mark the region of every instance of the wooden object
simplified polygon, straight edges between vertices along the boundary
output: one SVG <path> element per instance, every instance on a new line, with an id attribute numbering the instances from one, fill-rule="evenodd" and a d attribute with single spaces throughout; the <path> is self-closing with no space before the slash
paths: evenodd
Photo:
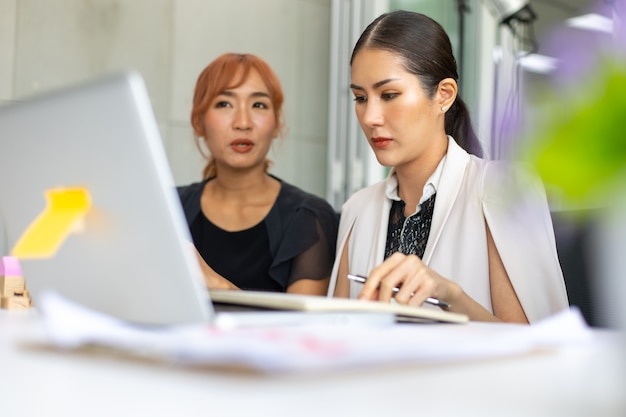
<path id="1" fill-rule="evenodd" d="M 0 307 L 4 309 L 27 309 L 31 307 L 31 300 L 29 295 L 27 291 L 22 292 L 24 293 L 17 293 L 16 295 L 9 297 L 2 297 L 0 300 Z"/>
<path id="2" fill-rule="evenodd" d="M 24 292 L 25 288 L 24 278 L 20 276 L 0 276 L 0 297 L 11 297 L 15 294 Z"/>
<path id="3" fill-rule="evenodd" d="M 0 259 L 0 308 L 9 309 L 23 309 L 31 307 L 31 299 L 26 288 L 25 281 L 22 275 L 22 271 L 17 258 L 10 256 L 5 256 Z"/>

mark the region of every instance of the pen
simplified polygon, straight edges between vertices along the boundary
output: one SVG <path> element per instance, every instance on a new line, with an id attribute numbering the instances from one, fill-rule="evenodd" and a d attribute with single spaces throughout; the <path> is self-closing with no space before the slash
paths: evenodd
<path id="1" fill-rule="evenodd" d="M 450 304 L 433 297 L 429 297 L 424 301 L 427 303 L 437 306 L 446 308 L 450 308 Z M 361 275 L 357 275 L 347 274 L 348 279 L 361 283 L 365 283 L 367 278 Z M 401 290 L 397 287 L 394 287 L 392 291 L 395 294 Z"/>

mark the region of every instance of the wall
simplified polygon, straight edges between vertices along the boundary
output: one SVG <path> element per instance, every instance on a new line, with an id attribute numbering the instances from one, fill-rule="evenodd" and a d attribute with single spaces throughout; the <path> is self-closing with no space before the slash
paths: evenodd
<path id="1" fill-rule="evenodd" d="M 459 94 L 468 107 L 472 118 L 472 123 L 487 158 L 490 154 L 489 143 L 492 106 L 491 98 L 493 85 L 493 72 L 490 64 L 493 44 L 491 33 L 494 29 L 482 0 L 465 0 L 465 9 L 463 13 L 463 32 L 461 36 L 461 26 L 459 4 L 459 0 L 390 0 L 390 8 L 409 10 L 425 14 L 440 23 L 449 36 L 457 63 L 457 69 L 459 76 Z"/>
<path id="2" fill-rule="evenodd" d="M 333 46 L 331 54 L 331 97 L 329 123 L 329 178 L 327 198 L 338 210 L 348 196 L 365 186 L 379 181 L 387 175 L 388 170 L 380 166 L 363 137 L 354 112 L 354 104 L 349 88 L 349 67 L 346 57 L 350 56 L 352 48 L 364 28 L 376 17 L 383 12 L 400 9 L 409 10 L 426 14 L 440 23 L 449 35 L 455 54 L 458 54 L 461 41 L 458 0 L 333 0 Z M 459 68 L 461 94 L 472 115 L 475 129 L 482 143 L 485 154 L 489 155 L 489 143 L 492 114 L 493 65 L 485 65 L 484 61 L 490 62 L 493 44 L 492 35 L 483 46 L 483 37 L 495 28 L 484 18 L 487 13 L 480 0 L 465 0 L 469 10 L 465 13 L 463 71 Z"/>
<path id="3" fill-rule="evenodd" d="M 137 69 L 145 79 L 177 185 L 199 180 L 204 163 L 195 147 L 188 121 L 193 90 L 197 76 L 210 61 L 221 53 L 230 51 L 255 53 L 268 61 L 282 81 L 286 96 L 285 117 L 288 130 L 284 139 L 276 141 L 270 158 L 275 161 L 272 172 L 286 180 L 320 196 L 326 195 L 326 175 L 330 0 L 9 0 L 0 0 L 0 104 L 121 70 Z"/>

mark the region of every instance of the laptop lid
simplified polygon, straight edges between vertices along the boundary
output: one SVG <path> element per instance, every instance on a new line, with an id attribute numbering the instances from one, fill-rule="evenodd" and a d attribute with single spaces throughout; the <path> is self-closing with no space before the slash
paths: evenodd
<path id="1" fill-rule="evenodd" d="M 54 289 L 62 295 L 84 305 L 128 321 L 147 324 L 176 324 L 207 321 L 213 314 L 185 221 L 144 82 L 139 74 L 129 71 L 0 107 L 0 222 L 5 230 L 8 249 L 13 248 L 25 231 L 51 205 L 46 200 L 46 191 L 83 190 L 89 200 L 89 207 L 72 228 L 51 257 L 20 259 L 27 287 L 36 305 L 39 295 L 47 289 Z M 46 239 L 53 234 L 47 231 L 39 238 Z"/>

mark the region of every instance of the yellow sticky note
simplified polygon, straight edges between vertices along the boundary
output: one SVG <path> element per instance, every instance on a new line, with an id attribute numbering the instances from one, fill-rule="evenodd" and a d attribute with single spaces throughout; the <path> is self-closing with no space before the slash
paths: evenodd
<path id="1" fill-rule="evenodd" d="M 26 230 L 13 249 L 11 255 L 21 259 L 34 258 L 48 258 L 53 256 L 68 236 L 87 213 L 91 207 L 91 199 L 87 188 L 60 188 L 47 190 L 45 193 L 47 202 L 47 207 L 33 222 Z"/>

